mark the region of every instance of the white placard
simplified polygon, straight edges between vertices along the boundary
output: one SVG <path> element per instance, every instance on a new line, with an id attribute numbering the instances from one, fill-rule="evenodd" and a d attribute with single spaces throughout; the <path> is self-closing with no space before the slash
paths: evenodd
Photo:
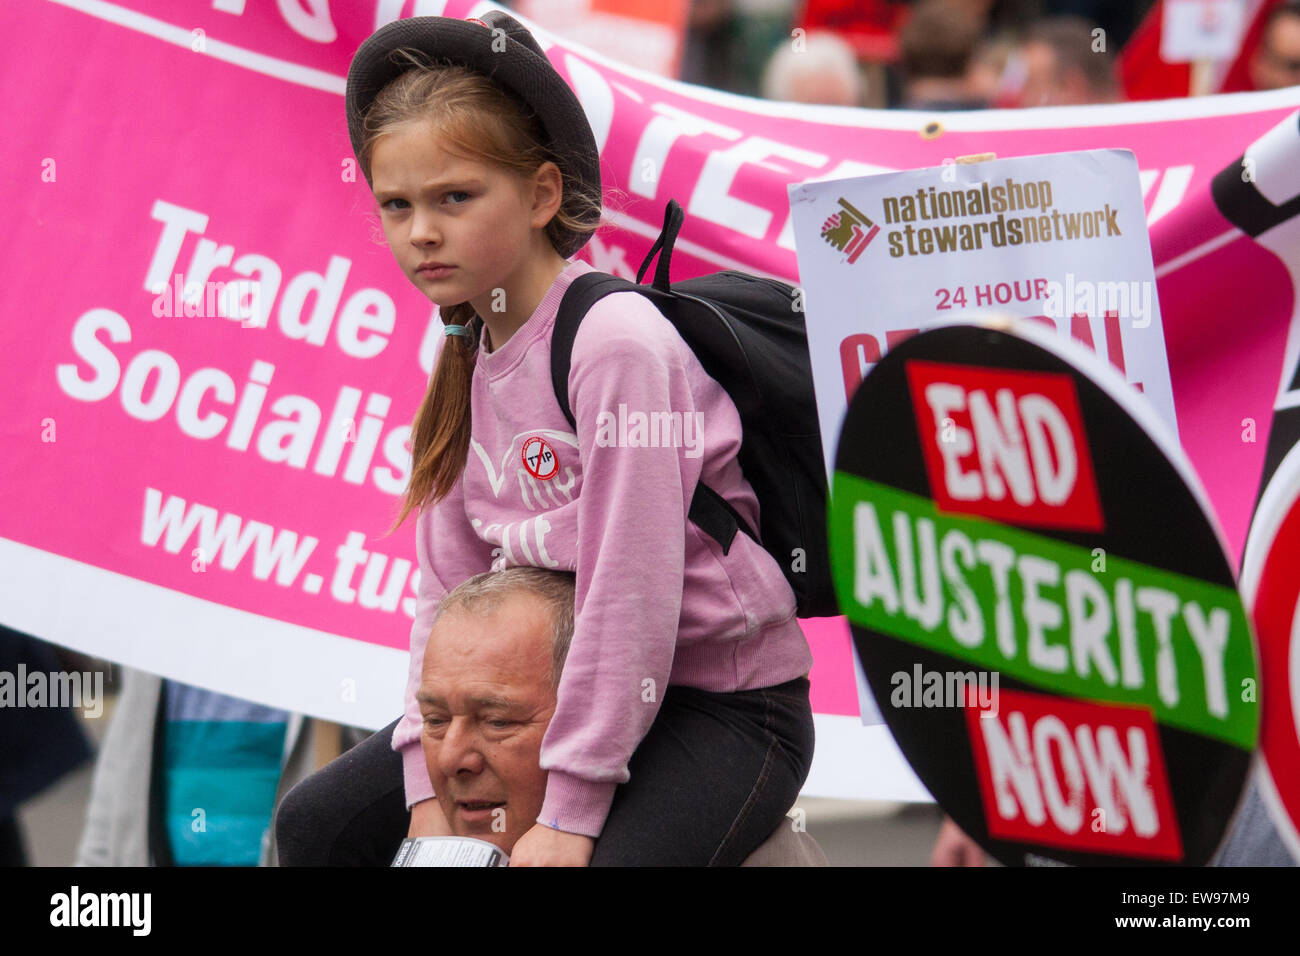
<path id="1" fill-rule="evenodd" d="M 849 396 L 889 347 L 917 330 L 985 316 L 1035 317 L 1062 337 L 1073 338 L 1121 370 L 1177 436 L 1177 425 L 1137 162 L 1131 151 L 1115 149 L 1016 157 L 789 186 L 812 369 L 828 477 L 832 471 Z M 879 723 L 878 709 L 859 679 L 859 698 L 865 722 Z"/>
<path id="2" fill-rule="evenodd" d="M 1169 63 L 1188 62 L 1201 59 L 1226 60 L 1235 57 L 1239 51 L 1242 35 L 1246 25 L 1245 0 L 1165 0 L 1163 12 L 1160 52 L 1160 59 Z"/>

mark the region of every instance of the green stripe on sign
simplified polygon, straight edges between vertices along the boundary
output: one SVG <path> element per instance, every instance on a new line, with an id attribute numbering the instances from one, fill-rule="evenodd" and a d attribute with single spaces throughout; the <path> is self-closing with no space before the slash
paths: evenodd
<path id="1" fill-rule="evenodd" d="M 1257 682 L 1249 629 L 1239 595 L 1231 589 L 979 518 L 939 513 L 931 500 L 838 471 L 832 481 L 830 544 L 835 585 L 841 608 L 852 623 L 979 665 L 1044 689 L 1086 699 L 1150 707 L 1159 722 L 1253 750 L 1258 734 Z"/>

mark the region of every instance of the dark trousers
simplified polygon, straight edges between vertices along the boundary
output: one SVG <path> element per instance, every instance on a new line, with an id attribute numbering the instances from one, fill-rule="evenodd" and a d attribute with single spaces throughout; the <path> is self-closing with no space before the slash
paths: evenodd
<path id="1" fill-rule="evenodd" d="M 727 694 L 676 686 L 668 687 L 653 725 L 629 761 L 630 780 L 617 788 L 606 823 L 595 845 L 591 866 L 734 866 L 740 863 L 774 832 L 796 800 L 811 767 L 814 731 L 806 677 L 777 686 Z M 395 721 L 293 788 L 283 799 L 275 820 L 277 848 L 281 865 L 389 865 L 409 827 L 400 756 L 389 747 Z"/>

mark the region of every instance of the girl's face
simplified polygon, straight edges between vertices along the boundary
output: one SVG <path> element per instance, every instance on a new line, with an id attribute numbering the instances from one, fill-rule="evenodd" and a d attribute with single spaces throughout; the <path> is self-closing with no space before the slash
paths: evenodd
<path id="1" fill-rule="evenodd" d="M 498 166 L 454 155 L 442 148 L 433 122 L 410 123 L 380 137 L 373 148 L 371 166 L 373 187 L 387 241 L 404 274 L 432 301 L 442 307 L 468 301 L 489 301 L 497 289 L 512 289 L 538 247 L 536 239 L 553 212 L 535 201 L 534 183 Z"/>

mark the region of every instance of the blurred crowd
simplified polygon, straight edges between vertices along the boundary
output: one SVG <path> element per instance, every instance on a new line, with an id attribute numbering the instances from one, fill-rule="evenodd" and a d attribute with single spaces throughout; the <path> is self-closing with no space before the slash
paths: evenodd
<path id="1" fill-rule="evenodd" d="M 679 78 L 687 82 L 774 100 L 863 107 L 935 110 L 1040 107 L 1114 102 L 1132 98 L 1120 61 L 1122 51 L 1153 12 L 1154 0 L 690 0 L 688 25 Z M 1257 0 L 1258 22 L 1242 36 L 1242 89 L 1275 89 L 1300 83 L 1300 1 Z"/>

